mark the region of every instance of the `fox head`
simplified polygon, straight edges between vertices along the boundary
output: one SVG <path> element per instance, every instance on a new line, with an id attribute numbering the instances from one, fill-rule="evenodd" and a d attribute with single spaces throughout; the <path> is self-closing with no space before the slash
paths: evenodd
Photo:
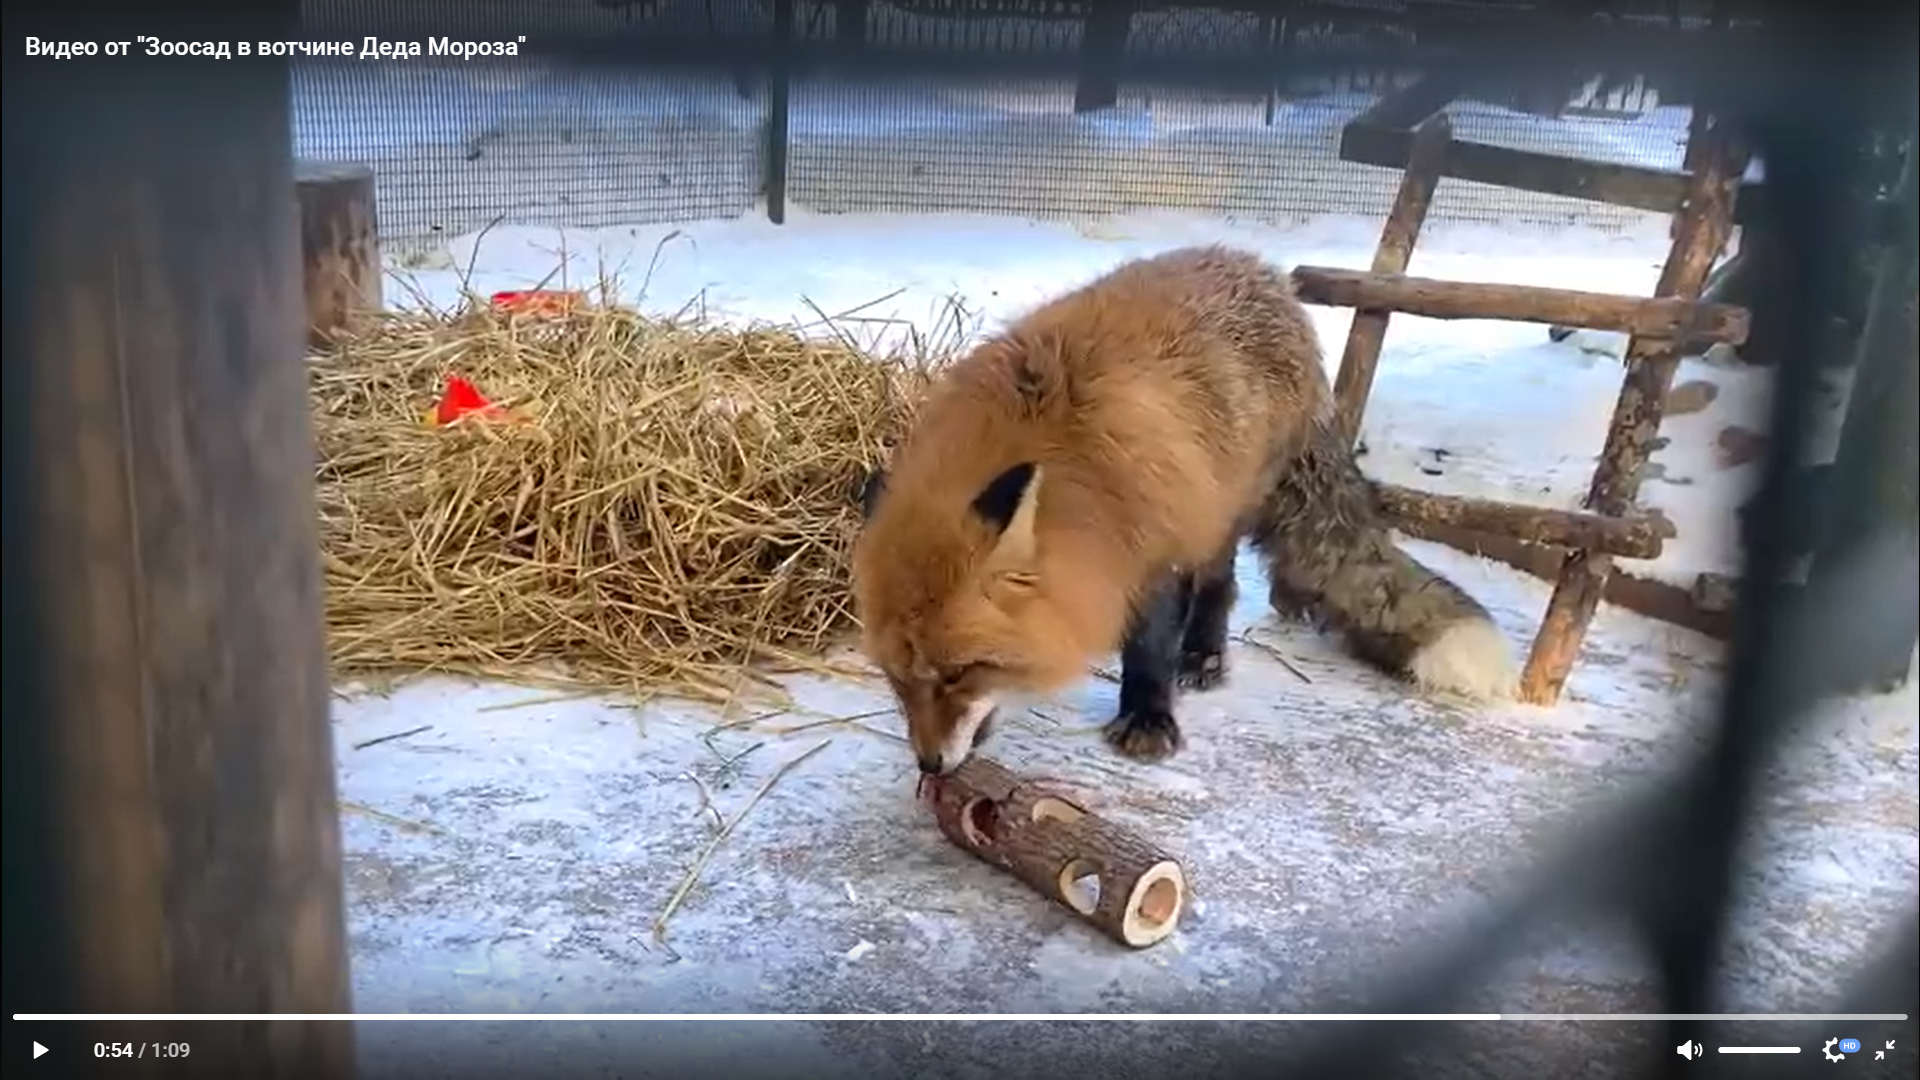
<path id="1" fill-rule="evenodd" d="M 864 524 L 854 550 L 852 576 L 864 652 L 884 673 L 904 715 L 912 748 L 924 774 L 950 774 L 989 734 L 998 704 L 1008 696 L 1051 691 L 1085 674 L 1085 659 L 1053 611 L 1044 578 L 1037 518 L 1043 471 L 1033 462 L 1010 465 L 978 488 L 964 487 L 945 501 L 933 490 L 889 491 L 888 473 L 872 473 L 861 495 Z"/>

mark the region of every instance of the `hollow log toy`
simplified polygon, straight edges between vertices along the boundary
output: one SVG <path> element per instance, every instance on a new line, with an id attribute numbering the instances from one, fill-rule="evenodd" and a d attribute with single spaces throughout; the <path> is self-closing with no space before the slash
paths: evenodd
<path id="1" fill-rule="evenodd" d="M 975 755 L 946 777 L 924 779 L 920 795 L 930 803 L 941 831 L 951 842 L 1058 902 L 1121 944 L 1138 949 L 1152 946 L 1171 935 L 1187 905 L 1188 884 L 1182 866 L 1163 851 L 1119 825 L 1099 817 L 1038 782 L 1025 780 L 998 764 Z"/>

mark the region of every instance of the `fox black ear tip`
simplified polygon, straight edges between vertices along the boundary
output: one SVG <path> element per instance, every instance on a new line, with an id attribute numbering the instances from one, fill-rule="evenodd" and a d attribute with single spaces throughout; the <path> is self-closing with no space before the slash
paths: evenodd
<path id="1" fill-rule="evenodd" d="M 985 486 L 973 502 L 974 511 L 1003 530 L 1008 527 L 1026 498 L 1038 472 L 1038 463 L 1025 460 L 1004 470 Z"/>
<path id="2" fill-rule="evenodd" d="M 880 466 L 867 471 L 863 478 L 858 482 L 854 500 L 861 510 L 863 518 L 871 516 L 885 490 L 887 478 L 886 470 Z"/>

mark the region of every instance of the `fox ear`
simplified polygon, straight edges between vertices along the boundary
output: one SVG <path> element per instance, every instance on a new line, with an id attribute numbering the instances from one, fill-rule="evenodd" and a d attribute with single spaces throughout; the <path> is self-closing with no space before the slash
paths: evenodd
<path id="1" fill-rule="evenodd" d="M 859 488 L 858 501 L 863 522 L 870 519 L 886 487 L 887 475 L 883 468 L 874 468 L 866 477 Z"/>
<path id="2" fill-rule="evenodd" d="M 1027 565 L 1035 554 L 1037 498 L 1040 486 L 1040 470 L 1036 464 L 1029 462 L 1016 465 L 1004 471 L 986 486 L 972 503 L 973 510 L 1001 532 L 994 550 L 994 561 L 1010 568 Z"/>

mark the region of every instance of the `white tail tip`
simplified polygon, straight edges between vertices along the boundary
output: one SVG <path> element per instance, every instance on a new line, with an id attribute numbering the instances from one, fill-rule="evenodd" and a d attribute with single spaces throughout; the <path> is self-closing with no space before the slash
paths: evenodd
<path id="1" fill-rule="evenodd" d="M 1493 623 L 1483 618 L 1473 618 L 1451 624 L 1435 639 L 1415 653 L 1408 666 L 1408 676 L 1424 690 L 1448 692 L 1483 701 L 1511 699 L 1517 692 L 1518 675 L 1507 640 Z"/>

